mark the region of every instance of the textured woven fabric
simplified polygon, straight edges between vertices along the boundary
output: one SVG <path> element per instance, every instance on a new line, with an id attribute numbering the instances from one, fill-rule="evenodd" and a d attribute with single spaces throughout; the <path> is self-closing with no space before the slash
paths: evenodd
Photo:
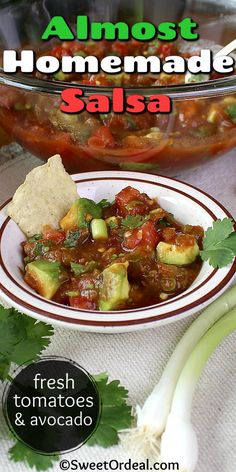
<path id="1" fill-rule="evenodd" d="M 152 330 L 118 335 L 107 335 L 89 334 L 57 328 L 51 345 L 46 352 L 50 354 L 64 356 L 75 360 L 91 373 L 98 373 L 102 371 L 108 371 L 111 379 L 120 379 L 130 392 L 130 400 L 133 405 L 141 404 L 157 382 L 170 354 L 173 350 L 177 342 L 193 318 L 188 319 Z M 236 351 L 236 335 L 234 334 L 223 342 L 209 362 L 202 375 L 195 394 L 193 409 L 193 422 L 196 429 L 199 441 L 199 463 L 196 472 L 234 472 L 236 464 L 236 392 L 236 371 L 235 367 Z M 220 160 L 210 162 L 200 169 L 193 170 L 180 174 L 178 178 L 199 187 L 213 196 L 224 204 L 236 217 L 236 164 L 235 155 L 231 154 Z M 38 159 L 18 150 L 16 158 L 12 160 L 9 156 L 16 151 L 11 147 L 4 150 L 0 155 L 0 162 L 7 160 L 0 168 L 0 203 L 8 198 L 24 178 L 27 172 L 36 165 L 40 163 Z M 69 460 L 73 458 L 82 461 L 93 461 L 97 462 L 113 459 L 123 461 L 128 459 L 129 455 L 121 446 L 106 450 L 98 448 L 90 448 L 86 446 L 64 457 Z M 10 443 L 7 439 L 7 430 L 3 418 L 0 418 L 1 427 L 0 438 L 1 468 L 2 472 L 23 472 L 29 470 L 26 466 L 20 463 L 14 464 L 8 460 L 8 450 Z M 51 469 L 59 472 L 59 462 Z"/>

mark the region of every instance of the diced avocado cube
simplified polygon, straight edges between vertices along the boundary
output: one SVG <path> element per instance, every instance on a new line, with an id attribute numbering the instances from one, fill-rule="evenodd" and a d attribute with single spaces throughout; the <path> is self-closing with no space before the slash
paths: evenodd
<path id="1" fill-rule="evenodd" d="M 65 279 L 65 277 L 62 269 L 60 263 L 56 262 L 52 262 L 43 260 L 38 260 L 27 264 L 26 268 L 25 281 L 34 289 L 41 295 L 47 299 L 52 299 L 62 283 Z"/>
<path id="2" fill-rule="evenodd" d="M 197 243 L 195 241 L 193 245 L 184 247 L 185 246 L 178 246 L 174 244 L 164 243 L 166 242 L 160 242 L 156 248 L 158 260 L 163 263 L 173 265 L 179 266 L 191 264 L 196 258 L 199 254 L 199 248 Z"/>
<path id="3" fill-rule="evenodd" d="M 82 227 L 86 227 L 90 221 L 94 218 L 101 218 L 102 214 L 102 208 L 97 204 L 93 201 L 85 198 L 78 198 L 75 202 L 67 214 L 60 222 L 61 228 L 65 231 Z"/>
<path id="4" fill-rule="evenodd" d="M 107 267 L 102 273 L 103 277 L 102 287 L 100 288 L 99 297 L 99 309 L 102 311 L 110 311 L 118 309 L 122 303 L 126 301 L 129 297 L 130 287 L 128 280 L 127 274 L 127 270 L 129 263 L 125 262 L 126 263 L 115 263 Z"/>

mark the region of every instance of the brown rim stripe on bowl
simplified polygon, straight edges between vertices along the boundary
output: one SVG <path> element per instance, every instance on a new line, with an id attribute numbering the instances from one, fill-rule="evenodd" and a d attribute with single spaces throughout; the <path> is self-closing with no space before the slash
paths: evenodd
<path id="1" fill-rule="evenodd" d="M 182 313 L 183 312 L 182 308 L 166 314 L 159 315 L 155 315 L 151 317 L 147 318 L 143 318 L 138 320 L 117 321 L 107 322 L 108 321 L 101 322 L 94 320 L 80 320 L 76 318 L 71 318 L 57 314 L 51 314 L 44 310 L 39 309 L 29 304 L 15 296 L 4 287 L 0 284 L 0 288 L 8 297 L 14 301 L 19 305 L 47 318 L 48 319 L 54 319 L 65 322 L 78 325 L 105 327 L 120 326 L 129 326 L 154 322 L 162 319 L 171 318 Z M 203 297 L 197 301 L 184 307 L 186 311 L 188 311 L 211 299 L 220 291 L 225 287 L 232 278 L 235 273 L 236 269 L 236 261 L 230 271 L 220 284 L 217 285 L 213 290 Z"/>

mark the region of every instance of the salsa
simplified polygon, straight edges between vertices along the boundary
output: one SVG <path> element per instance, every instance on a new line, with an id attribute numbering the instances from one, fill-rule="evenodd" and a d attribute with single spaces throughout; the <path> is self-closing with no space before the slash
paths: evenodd
<path id="1" fill-rule="evenodd" d="M 225 97 L 214 97 L 207 99 L 173 101 L 173 110 L 171 114 L 152 114 L 148 112 L 138 115 L 128 113 L 120 114 L 109 113 L 92 115 L 85 111 L 79 114 L 69 115 L 60 111 L 61 99 L 58 95 L 24 92 L 17 89 L 1 86 L 0 105 L 0 124 L 7 133 L 32 152 L 45 160 L 55 152 L 61 155 L 66 169 L 70 172 L 115 169 L 157 172 L 172 172 L 206 160 L 234 147 L 236 143 L 236 97 L 232 95 Z M 85 42 L 74 41 L 63 43 L 47 52 L 59 58 L 63 56 L 94 55 L 101 59 L 109 54 L 121 56 L 128 55 L 157 55 L 161 58 L 175 54 L 185 57 L 189 56 L 190 52 L 181 52 L 176 43 L 155 41 L 142 43 L 134 40 L 125 43 L 117 41 Z M 113 76 L 104 73 L 92 74 L 65 74 L 59 72 L 50 77 L 36 74 L 41 79 L 65 82 L 93 86 L 126 87 L 156 87 L 183 84 L 186 78 L 184 74 L 133 74 L 121 73 Z M 203 80 L 210 80 L 218 78 L 217 74 L 214 72 Z M 202 81 L 201 74 L 194 79 Z M 197 50 L 190 53 L 197 55 Z"/>
<path id="2" fill-rule="evenodd" d="M 135 309 L 154 305 L 169 299 L 185 291 L 193 282 L 199 273 L 202 263 L 199 253 L 202 246 L 203 228 L 199 226 L 183 225 L 174 219 L 173 215 L 160 207 L 155 199 L 151 199 L 145 194 L 132 187 L 126 187 L 115 196 L 114 202 L 110 203 L 105 199 L 98 203 L 85 198 L 78 198 L 60 223 L 60 230 L 45 226 L 42 233 L 30 238 L 22 244 L 24 260 L 24 276 L 26 283 L 44 297 L 59 303 L 79 309 L 107 311 Z"/>

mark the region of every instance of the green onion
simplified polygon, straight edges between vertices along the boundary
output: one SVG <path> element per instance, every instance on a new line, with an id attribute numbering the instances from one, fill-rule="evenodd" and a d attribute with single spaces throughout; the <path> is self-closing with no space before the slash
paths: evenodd
<path id="1" fill-rule="evenodd" d="M 125 439 L 127 445 L 135 456 L 143 456 L 147 457 L 150 454 L 157 453 L 159 446 L 160 437 L 165 429 L 175 390 L 179 377 L 193 349 L 208 330 L 224 315 L 236 305 L 236 286 L 234 286 L 209 306 L 192 324 L 181 339 L 169 360 L 159 382 L 145 402 L 142 408 L 137 407 L 137 427 L 129 431 L 129 435 Z"/>
<path id="2" fill-rule="evenodd" d="M 166 428 L 161 441 L 161 462 L 169 462 L 173 460 L 179 464 L 179 471 L 194 472 L 198 458 L 198 449 L 197 438 L 191 422 L 191 411 L 194 391 L 201 373 L 211 355 L 224 338 L 236 330 L 236 307 L 215 324 L 202 338 L 193 350 L 186 363 L 178 380 L 173 399 L 171 410 L 168 417 Z"/>
<path id="3" fill-rule="evenodd" d="M 75 297 L 80 296 L 80 292 L 76 291 L 67 291 L 65 294 L 69 297 Z"/>
<path id="4" fill-rule="evenodd" d="M 108 239 L 108 234 L 106 222 L 102 219 L 93 219 L 91 223 L 91 228 L 92 236 L 94 240 Z"/>

